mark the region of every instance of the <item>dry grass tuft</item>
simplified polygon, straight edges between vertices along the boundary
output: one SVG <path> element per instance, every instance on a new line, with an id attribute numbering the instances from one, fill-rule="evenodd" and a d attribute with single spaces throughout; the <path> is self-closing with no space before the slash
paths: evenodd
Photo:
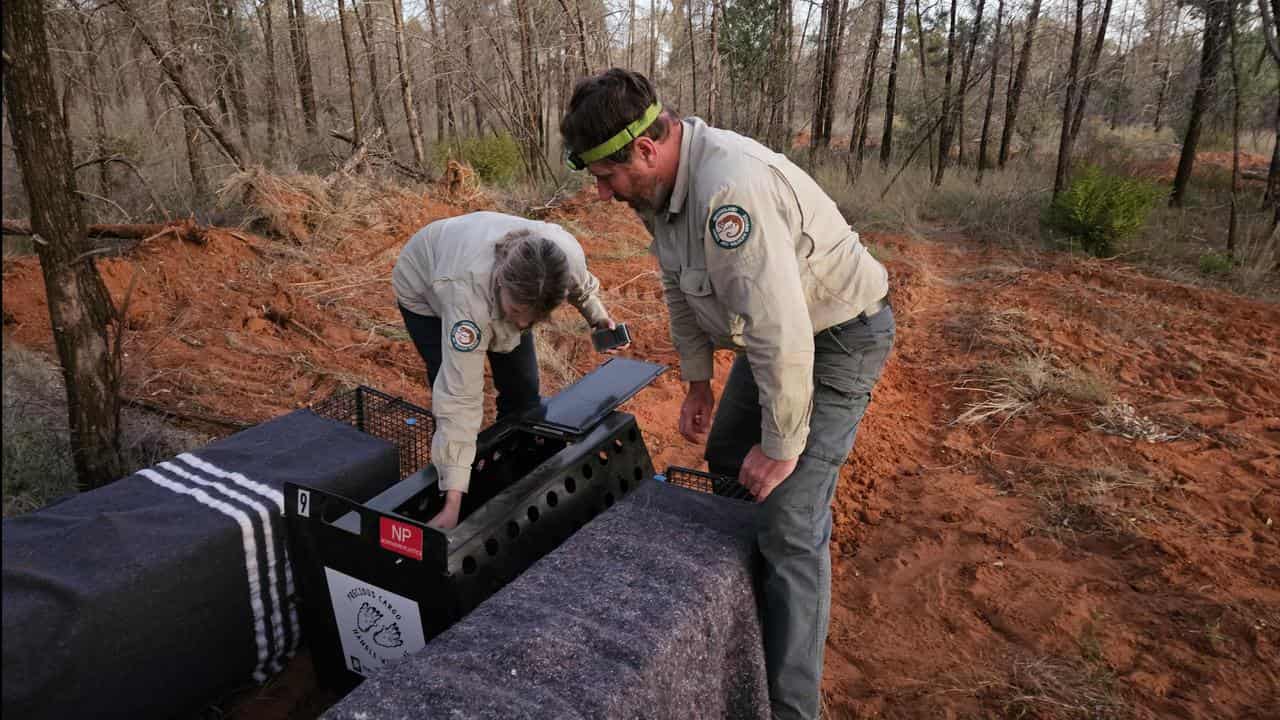
<path id="1" fill-rule="evenodd" d="M 947 320 L 943 327 L 965 345 L 965 352 L 971 353 L 980 347 L 991 347 L 1003 353 L 1028 352 L 1033 348 L 1033 341 L 1020 329 L 1025 325 L 1026 315 L 1024 311 L 1014 308 L 999 310 L 984 308 L 961 311 Z"/>
<path id="2" fill-rule="evenodd" d="M 275 175 L 258 167 L 228 176 L 218 191 L 219 201 L 225 205 L 239 201 L 247 210 L 247 224 L 262 224 L 269 233 L 300 246 L 338 248 L 354 236 L 401 237 L 424 224 L 428 218 L 422 193 L 393 184 L 377 177 L 359 176 L 332 176 L 333 182 L 315 175 Z"/>
<path id="3" fill-rule="evenodd" d="M 1104 379 L 1086 370 L 1072 366 L 1061 368 L 1055 366 L 1053 356 L 1046 353 L 1035 353 L 1021 356 L 996 366 L 981 376 L 963 378 L 955 389 L 978 393 L 982 398 L 970 404 L 952 423 L 959 424 L 978 424 L 992 418 L 999 418 L 1002 425 L 1013 418 L 1030 410 L 1042 401 L 1054 399 L 1095 406 L 1107 403 L 1112 395 L 1110 384 Z"/>
<path id="4" fill-rule="evenodd" d="M 549 395 L 574 382 L 581 377 L 574 364 L 582 339 L 586 332 L 586 324 L 576 312 L 561 308 L 547 322 L 536 325 L 534 331 L 535 347 L 540 371 L 547 377 L 553 379 L 553 387 L 543 388 L 543 395 Z"/>
<path id="5" fill-rule="evenodd" d="M 1139 528 L 1138 522 L 1152 521 L 1157 482 L 1149 477 L 1122 468 L 1106 466 L 1078 468 L 1050 465 L 1036 465 L 1011 478 L 1009 489 L 1034 499 L 1040 508 L 1044 521 L 1036 530 L 1061 541 L 1080 535 L 1135 533 Z"/>
<path id="6" fill-rule="evenodd" d="M 1001 698 L 1006 717 L 1083 720 L 1124 718 L 1131 716 L 1131 710 L 1120 695 L 1113 676 L 1109 670 L 1096 664 L 1084 665 L 1051 658 L 1037 658 L 1018 661 L 1014 663 L 1007 679 L 997 684 L 994 689 Z"/>

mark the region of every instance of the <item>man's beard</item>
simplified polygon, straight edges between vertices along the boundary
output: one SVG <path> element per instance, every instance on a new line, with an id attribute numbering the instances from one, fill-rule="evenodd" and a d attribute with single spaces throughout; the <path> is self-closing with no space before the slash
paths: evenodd
<path id="1" fill-rule="evenodd" d="M 624 201 L 637 212 L 643 215 L 655 213 L 670 196 L 670 189 L 665 187 L 656 177 L 652 177 L 647 187 L 636 193 L 634 197 L 628 198 Z"/>

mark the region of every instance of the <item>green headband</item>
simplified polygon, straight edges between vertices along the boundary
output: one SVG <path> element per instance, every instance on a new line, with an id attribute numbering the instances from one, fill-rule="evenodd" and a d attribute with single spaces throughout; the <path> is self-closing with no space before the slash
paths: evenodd
<path id="1" fill-rule="evenodd" d="M 602 143 L 581 153 L 570 153 L 566 159 L 569 166 L 575 170 L 582 170 L 589 164 L 610 156 L 630 143 L 648 129 L 662 112 L 662 105 L 656 102 L 649 106 L 640 118 L 629 124 L 616 134 Z"/>

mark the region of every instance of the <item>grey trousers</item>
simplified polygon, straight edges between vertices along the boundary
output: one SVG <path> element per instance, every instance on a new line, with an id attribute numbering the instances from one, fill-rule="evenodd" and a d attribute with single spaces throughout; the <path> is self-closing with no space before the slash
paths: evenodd
<path id="1" fill-rule="evenodd" d="M 839 471 L 852 448 L 856 432 L 891 349 L 896 331 L 892 309 L 887 307 L 869 318 L 861 316 L 815 335 L 813 407 L 807 444 L 792 475 L 771 492 L 763 505 L 756 537 L 764 562 L 760 598 L 772 715 L 779 720 L 819 718 L 821 678 L 830 607 L 831 562 L 829 548 L 832 525 L 831 506 Z M 761 440 L 759 392 L 746 357 L 739 356 L 732 368 L 707 441 L 705 457 L 712 472 L 737 476 L 748 451 Z"/>

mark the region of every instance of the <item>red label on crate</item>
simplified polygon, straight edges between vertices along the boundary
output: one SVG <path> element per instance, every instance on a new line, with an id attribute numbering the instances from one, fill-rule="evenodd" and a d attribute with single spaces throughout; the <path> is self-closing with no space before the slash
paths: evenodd
<path id="1" fill-rule="evenodd" d="M 423 531 L 419 528 L 384 517 L 380 517 L 380 544 L 384 548 L 416 560 L 423 560 Z"/>

